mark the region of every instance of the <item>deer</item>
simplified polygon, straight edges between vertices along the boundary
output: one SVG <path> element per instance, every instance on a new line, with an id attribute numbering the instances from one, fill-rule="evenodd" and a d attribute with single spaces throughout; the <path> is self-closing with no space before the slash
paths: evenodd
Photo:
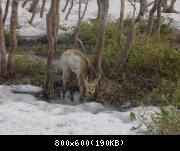
<path id="1" fill-rule="evenodd" d="M 76 75 L 78 83 L 80 94 L 80 99 L 79 97 L 80 102 L 83 102 L 86 95 L 89 98 L 93 98 L 94 95 L 96 90 L 96 87 L 100 78 L 100 77 L 92 79 L 93 71 L 95 74 L 95 71 L 88 57 L 79 50 L 75 49 L 67 49 L 61 56 L 60 61 L 62 66 L 63 76 L 63 98 L 65 98 L 65 94 L 67 90 L 67 81 L 68 77 L 71 81 L 73 72 Z"/>

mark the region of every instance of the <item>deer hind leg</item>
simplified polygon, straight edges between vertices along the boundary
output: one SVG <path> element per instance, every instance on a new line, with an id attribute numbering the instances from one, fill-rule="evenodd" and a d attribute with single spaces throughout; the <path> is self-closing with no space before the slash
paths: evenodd
<path id="1" fill-rule="evenodd" d="M 83 102 L 84 101 L 85 91 L 84 83 L 82 78 L 78 78 L 78 81 L 80 93 L 80 100 L 79 98 L 80 102 Z"/>
<path id="2" fill-rule="evenodd" d="M 65 94 L 67 89 L 67 82 L 68 72 L 68 68 L 65 64 L 63 67 L 63 100 L 65 98 Z"/>
<path id="3" fill-rule="evenodd" d="M 73 89 L 73 72 L 71 71 L 69 71 L 69 86 L 70 90 L 69 88 L 70 94 L 70 98 L 72 102 L 74 102 L 74 98 L 73 93 L 74 92 Z"/>

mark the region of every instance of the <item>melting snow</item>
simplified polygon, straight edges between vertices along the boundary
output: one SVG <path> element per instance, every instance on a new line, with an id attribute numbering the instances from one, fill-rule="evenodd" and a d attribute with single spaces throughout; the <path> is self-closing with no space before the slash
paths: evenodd
<path id="1" fill-rule="evenodd" d="M 0 85 L 0 134 L 10 135 L 14 134 L 18 134 L 22 135 L 27 134 L 31 135 L 32 134 L 38 135 L 45 134 L 57 135 L 66 134 L 64 135 L 75 134 L 73 135 L 80 134 L 84 135 L 88 134 L 93 135 L 99 134 L 106 135 L 116 134 L 114 135 L 134 134 L 138 134 L 136 129 L 136 131 L 130 129 L 139 125 L 139 120 L 134 121 L 130 120 L 130 112 L 134 112 L 138 116 L 142 115 L 145 111 L 149 114 L 153 112 L 158 111 L 158 107 L 152 107 L 144 108 L 140 107 L 136 108 L 123 112 L 118 111 L 114 109 L 106 107 L 101 104 L 97 103 L 87 103 L 72 105 L 65 104 L 59 103 L 60 104 L 49 103 L 42 101 L 37 100 L 36 98 L 31 95 L 25 94 L 15 94 L 11 91 L 15 90 L 28 92 L 33 92 L 38 91 L 42 88 L 34 87 L 29 85 L 15 86 L 6 86 Z M 61 102 L 61 100 L 58 101 Z"/>

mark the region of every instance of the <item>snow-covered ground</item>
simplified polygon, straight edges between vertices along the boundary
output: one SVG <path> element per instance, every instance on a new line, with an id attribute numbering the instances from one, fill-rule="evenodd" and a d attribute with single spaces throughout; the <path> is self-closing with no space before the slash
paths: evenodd
<path id="1" fill-rule="evenodd" d="M 30 5 L 28 3 L 24 9 L 21 7 L 22 1 L 20 1 L 19 10 L 19 18 L 20 26 L 21 28 L 17 30 L 18 34 L 22 36 L 29 37 L 44 36 L 46 33 L 46 27 L 45 16 L 44 14 L 44 18 L 40 18 L 39 11 L 40 11 L 41 1 L 40 1 L 38 6 L 37 9 L 37 14 L 33 22 L 33 26 L 28 23 L 27 23 L 32 15 L 27 10 Z M 69 6 L 63 14 L 62 10 L 65 4 L 65 0 L 61 0 L 60 9 L 61 13 L 60 14 L 60 22 L 61 26 L 69 28 L 68 31 L 59 30 L 59 34 L 62 33 L 71 32 L 71 28 L 77 24 L 78 12 L 78 5 L 76 2 L 69 17 L 67 21 L 66 22 L 65 17 L 69 9 Z M 120 5 L 120 1 L 118 0 L 110 0 L 109 15 L 109 19 L 113 20 L 118 18 L 119 16 Z M 88 6 L 84 19 L 85 20 L 91 19 L 96 17 L 97 13 L 97 5 L 96 0 L 90 0 Z M 163 14 L 164 16 L 172 18 L 174 21 L 174 27 L 180 30 L 180 14 L 176 14 L 172 13 L 174 14 Z M 125 6 L 125 14 L 126 18 L 127 16 L 132 14 L 133 9 L 131 5 L 128 1 L 126 1 Z M 175 10 L 180 11 L 180 0 L 178 0 L 177 2 L 176 0 Z M 10 13 L 11 9 L 10 8 L 8 17 L 5 26 L 8 30 L 9 25 Z M 50 6 L 50 0 L 47 0 L 46 9 L 45 15 L 47 13 Z M 2 0 L 2 7 L 5 8 L 5 6 L 6 0 Z M 139 3 L 136 3 L 137 11 L 139 10 Z M 149 4 L 152 0 L 148 0 Z M 84 9 L 84 4 L 83 7 Z"/>
<path id="2" fill-rule="evenodd" d="M 84 135 L 87 134 L 93 135 L 97 134 L 108 135 L 113 134 L 117 135 L 132 134 L 140 134 L 136 132 L 144 129 L 146 127 L 136 130 L 130 130 L 134 127 L 136 127 L 141 123 L 137 120 L 133 121 L 130 118 L 130 112 L 134 112 L 137 117 L 146 113 L 147 117 L 154 112 L 158 111 L 158 107 L 150 107 L 144 108 L 140 107 L 136 108 L 123 112 L 118 111 L 112 108 L 106 107 L 101 104 L 95 103 L 87 103 L 70 105 L 61 103 L 59 99 L 59 103 L 47 103 L 44 101 L 40 101 L 31 95 L 25 94 L 16 94 L 11 91 L 22 92 L 37 92 L 42 89 L 28 85 L 20 86 L 4 86 L 0 85 L 0 134 L 10 135 L 15 134 L 29 134 L 29 135 L 33 134 L 37 135 L 44 134 L 58 135 L 65 134 L 63 135 L 75 134 L 73 135 L 80 134 Z"/>

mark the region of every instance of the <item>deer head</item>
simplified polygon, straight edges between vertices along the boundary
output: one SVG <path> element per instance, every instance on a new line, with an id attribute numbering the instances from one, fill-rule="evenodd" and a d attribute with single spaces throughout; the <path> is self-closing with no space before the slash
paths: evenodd
<path id="1" fill-rule="evenodd" d="M 100 75 L 99 77 L 93 80 L 88 80 L 88 78 L 84 80 L 85 87 L 86 89 L 86 93 L 87 97 L 88 97 L 92 98 L 94 95 L 96 91 L 96 88 L 100 79 Z"/>

